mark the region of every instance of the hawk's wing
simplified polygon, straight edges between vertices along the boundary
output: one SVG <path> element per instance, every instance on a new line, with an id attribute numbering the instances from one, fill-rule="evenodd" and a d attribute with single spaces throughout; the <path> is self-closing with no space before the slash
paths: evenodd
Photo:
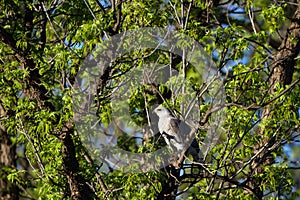
<path id="1" fill-rule="evenodd" d="M 180 133 L 180 125 L 181 121 L 178 119 L 172 117 L 169 121 L 169 125 L 168 127 L 169 131 L 176 139 L 181 136 Z M 177 142 L 179 142 L 178 140 Z"/>
<path id="2" fill-rule="evenodd" d="M 170 144 L 178 150 L 182 150 L 183 148 L 183 142 L 182 137 L 180 131 L 180 125 L 181 121 L 175 118 L 171 117 L 170 119 L 169 117 L 168 123 L 164 132 L 165 132 L 164 138 L 169 141 L 165 141 Z"/>

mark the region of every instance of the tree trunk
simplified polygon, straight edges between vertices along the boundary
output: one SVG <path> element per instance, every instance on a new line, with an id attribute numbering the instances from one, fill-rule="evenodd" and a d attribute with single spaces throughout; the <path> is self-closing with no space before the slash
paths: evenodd
<path id="1" fill-rule="evenodd" d="M 9 181 L 7 178 L 7 174 L 8 174 L 5 169 L 6 168 L 10 168 L 15 169 L 16 167 L 16 158 L 17 160 L 16 151 L 16 147 L 12 142 L 4 127 L 0 124 L 0 196 L 2 200 L 15 200 L 19 199 L 19 190 L 17 186 Z"/>

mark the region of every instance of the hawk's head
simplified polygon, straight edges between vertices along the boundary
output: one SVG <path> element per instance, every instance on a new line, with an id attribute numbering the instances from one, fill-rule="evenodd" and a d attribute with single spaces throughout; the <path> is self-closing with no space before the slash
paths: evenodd
<path id="1" fill-rule="evenodd" d="M 153 112 L 156 113 L 159 118 L 163 118 L 172 117 L 172 115 L 170 111 L 168 111 L 170 110 L 160 105 L 156 108 L 155 108 Z"/>

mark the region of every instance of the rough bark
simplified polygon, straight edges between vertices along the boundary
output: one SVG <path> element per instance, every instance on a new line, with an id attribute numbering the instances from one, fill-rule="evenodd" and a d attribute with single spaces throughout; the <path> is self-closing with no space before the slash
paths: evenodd
<path id="1" fill-rule="evenodd" d="M 286 35 L 274 57 L 273 71 L 270 77 L 271 89 L 271 93 L 274 93 L 274 86 L 276 83 L 280 83 L 283 85 L 287 85 L 291 83 L 295 65 L 295 59 L 299 53 L 300 45 L 300 4 L 299 4 L 297 9 L 295 12 L 294 16 L 291 21 L 291 24 L 288 29 Z"/>
<path id="2" fill-rule="evenodd" d="M 84 179 L 79 173 L 80 172 L 79 168 L 79 164 L 77 159 L 76 156 L 75 146 L 71 135 L 74 131 L 73 126 L 73 124 L 69 123 L 63 128 L 62 133 L 59 137 L 63 144 L 63 156 L 64 154 L 63 161 L 64 171 L 66 175 L 68 180 L 71 193 L 71 199 L 78 200 L 88 199 L 92 199 L 95 197 L 93 191 L 89 188 Z"/>

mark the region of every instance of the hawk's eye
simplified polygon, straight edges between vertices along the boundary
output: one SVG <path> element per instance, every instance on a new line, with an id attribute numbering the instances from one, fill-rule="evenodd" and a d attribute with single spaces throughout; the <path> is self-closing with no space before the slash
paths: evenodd
<path id="1" fill-rule="evenodd" d="M 157 111 L 161 111 L 161 109 L 157 109 Z"/>

